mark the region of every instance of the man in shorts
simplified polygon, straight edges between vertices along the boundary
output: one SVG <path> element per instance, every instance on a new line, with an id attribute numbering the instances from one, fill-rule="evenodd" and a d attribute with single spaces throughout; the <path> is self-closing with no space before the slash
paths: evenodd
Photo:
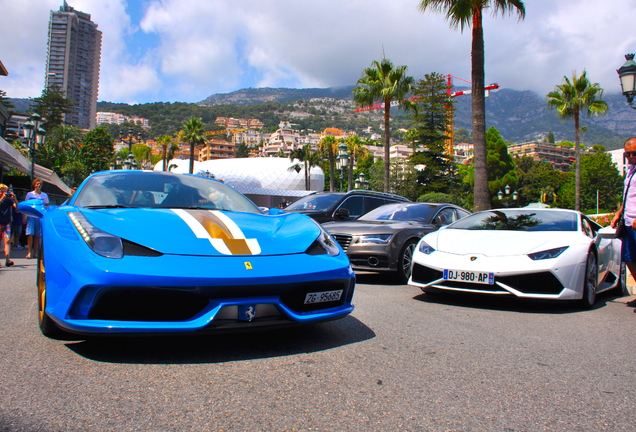
<path id="1" fill-rule="evenodd" d="M 5 265 L 9 267 L 15 264 L 10 259 L 11 243 L 11 230 L 13 210 L 17 205 L 16 199 L 13 193 L 7 193 L 8 187 L 4 184 L 0 184 L 0 236 L 4 244 Z"/>

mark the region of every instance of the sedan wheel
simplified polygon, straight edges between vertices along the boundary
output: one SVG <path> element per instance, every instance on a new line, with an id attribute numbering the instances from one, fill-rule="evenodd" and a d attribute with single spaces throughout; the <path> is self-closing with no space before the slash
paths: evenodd
<path id="1" fill-rule="evenodd" d="M 397 274 L 398 278 L 401 283 L 407 283 L 411 275 L 411 270 L 414 252 L 418 241 L 413 240 L 409 240 L 405 245 L 402 250 L 400 257 L 398 261 L 398 269 Z"/>
<path id="2" fill-rule="evenodd" d="M 598 282 L 598 270 L 596 256 L 593 252 L 590 252 L 587 259 L 585 276 L 583 290 L 583 296 L 581 300 L 581 304 L 584 308 L 588 309 L 592 308 L 595 302 Z"/>

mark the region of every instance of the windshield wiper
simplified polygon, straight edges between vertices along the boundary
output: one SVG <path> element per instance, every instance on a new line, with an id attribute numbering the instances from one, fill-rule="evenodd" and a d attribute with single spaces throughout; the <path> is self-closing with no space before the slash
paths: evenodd
<path id="1" fill-rule="evenodd" d="M 84 208 L 93 209 L 99 209 L 118 208 L 138 208 L 120 204 L 108 204 L 106 205 L 98 205 L 84 206 Z"/>

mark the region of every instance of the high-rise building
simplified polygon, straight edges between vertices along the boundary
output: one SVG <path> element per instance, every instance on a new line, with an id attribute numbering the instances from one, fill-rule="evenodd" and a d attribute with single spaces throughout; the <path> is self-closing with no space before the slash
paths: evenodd
<path id="1" fill-rule="evenodd" d="M 75 103 L 72 113 L 66 115 L 65 122 L 83 129 L 94 129 L 96 120 L 96 107 L 98 95 L 102 32 L 97 29 L 97 24 L 91 21 L 91 15 L 77 11 L 65 1 L 58 11 L 51 11 L 49 26 L 47 61 L 45 82 L 46 88 L 56 85 L 64 91 L 67 98 L 72 99 Z"/>

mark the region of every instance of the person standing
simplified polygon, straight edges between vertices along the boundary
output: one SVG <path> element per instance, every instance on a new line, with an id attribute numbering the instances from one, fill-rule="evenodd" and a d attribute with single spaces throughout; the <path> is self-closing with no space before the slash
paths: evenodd
<path id="1" fill-rule="evenodd" d="M 0 184 L 0 235 L 4 244 L 5 265 L 9 267 L 15 264 L 10 259 L 11 243 L 11 230 L 13 211 L 17 204 L 14 194 L 7 192 L 8 188 L 5 184 Z"/>
<path id="2" fill-rule="evenodd" d="M 37 253 L 41 228 L 41 223 L 40 219 L 29 216 L 27 220 L 26 232 L 27 238 L 27 253 L 26 258 L 32 258 Z M 47 194 L 41 191 L 42 184 L 42 180 L 38 178 L 33 180 L 34 190 L 27 193 L 24 200 L 42 200 L 45 207 L 49 205 L 49 199 Z"/>
<path id="3" fill-rule="evenodd" d="M 611 223 L 611 227 L 616 228 L 622 219 L 625 226 L 625 234 L 622 238 L 622 258 L 630 272 L 636 278 L 636 180 L 635 176 L 636 172 L 636 137 L 627 139 L 624 145 L 624 156 L 628 164 L 628 167 L 624 183 L 623 198 L 623 202 L 616 213 Z"/>

